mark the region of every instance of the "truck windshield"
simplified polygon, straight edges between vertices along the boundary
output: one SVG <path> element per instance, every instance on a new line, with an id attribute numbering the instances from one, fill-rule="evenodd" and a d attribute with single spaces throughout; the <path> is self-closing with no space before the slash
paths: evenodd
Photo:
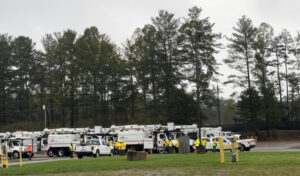
<path id="1" fill-rule="evenodd" d="M 19 141 L 12 141 L 12 145 L 15 146 L 21 146 L 21 142 Z"/>
<path id="2" fill-rule="evenodd" d="M 86 145 L 92 145 L 92 142 L 94 141 L 86 141 Z"/>

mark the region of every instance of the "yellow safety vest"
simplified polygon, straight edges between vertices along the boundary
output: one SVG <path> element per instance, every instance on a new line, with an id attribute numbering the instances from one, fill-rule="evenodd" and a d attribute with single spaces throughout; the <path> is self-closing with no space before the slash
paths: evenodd
<path id="1" fill-rule="evenodd" d="M 173 145 L 173 141 L 171 141 L 173 140 L 169 141 L 169 147 L 172 147 Z"/>
<path id="2" fill-rule="evenodd" d="M 202 145 L 205 146 L 206 144 L 206 140 L 202 140 Z"/>
<path id="3" fill-rule="evenodd" d="M 110 146 L 113 146 L 113 142 L 114 141 L 110 140 Z"/>
<path id="4" fill-rule="evenodd" d="M 69 147 L 70 152 L 71 151 L 73 151 L 73 148 L 71 144 Z"/>
<path id="5" fill-rule="evenodd" d="M 115 149 L 119 149 L 119 144 L 120 146 L 119 142 L 115 144 Z"/>
<path id="6" fill-rule="evenodd" d="M 216 140 L 213 141 L 213 146 L 216 146 L 217 144 Z"/>
<path id="7" fill-rule="evenodd" d="M 195 142 L 195 146 L 198 147 L 199 147 L 200 143 L 200 140 L 198 138 Z"/>
<path id="8" fill-rule="evenodd" d="M 179 146 L 179 141 L 177 139 L 176 142 L 175 146 L 178 148 Z"/>

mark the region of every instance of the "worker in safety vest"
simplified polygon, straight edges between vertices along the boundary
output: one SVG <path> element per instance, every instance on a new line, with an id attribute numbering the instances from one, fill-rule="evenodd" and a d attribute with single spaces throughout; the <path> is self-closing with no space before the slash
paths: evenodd
<path id="1" fill-rule="evenodd" d="M 126 144 L 127 143 L 123 142 L 123 151 L 125 155 L 126 153 Z"/>
<path id="2" fill-rule="evenodd" d="M 70 157 L 73 158 L 73 148 L 72 144 L 70 144 L 69 149 Z"/>
<path id="3" fill-rule="evenodd" d="M 32 156 L 32 149 L 31 145 L 28 145 L 27 148 L 28 159 L 31 160 Z"/>
<path id="4" fill-rule="evenodd" d="M 166 151 L 166 142 L 165 137 L 162 141 L 163 151 L 164 154 Z"/>
<path id="5" fill-rule="evenodd" d="M 124 141 L 122 145 L 123 149 L 122 147 L 123 152 L 124 156 L 126 152 L 126 145 Z"/>
<path id="6" fill-rule="evenodd" d="M 169 151 L 169 141 L 170 140 L 166 139 L 166 153 L 170 152 Z"/>
<path id="7" fill-rule="evenodd" d="M 116 154 L 120 154 L 119 151 L 120 145 L 120 141 L 118 141 L 115 145 L 115 152 Z"/>
<path id="8" fill-rule="evenodd" d="M 120 152 L 123 156 L 125 154 L 126 146 L 127 145 L 123 142 L 120 142 Z"/>
<path id="9" fill-rule="evenodd" d="M 175 145 L 175 150 L 177 154 L 179 150 L 179 140 L 177 138 Z"/>
<path id="10" fill-rule="evenodd" d="M 206 140 L 204 139 L 202 139 L 202 145 L 205 150 L 206 148 Z"/>
<path id="11" fill-rule="evenodd" d="M 196 149 L 195 152 L 197 153 L 199 149 L 200 141 L 198 137 L 196 141 L 195 140 L 195 145 Z"/>
<path id="12" fill-rule="evenodd" d="M 169 153 L 173 153 L 173 142 L 170 138 L 169 143 Z"/>
<path id="13" fill-rule="evenodd" d="M 213 141 L 213 152 L 217 151 L 216 150 L 217 142 L 215 138 Z"/>

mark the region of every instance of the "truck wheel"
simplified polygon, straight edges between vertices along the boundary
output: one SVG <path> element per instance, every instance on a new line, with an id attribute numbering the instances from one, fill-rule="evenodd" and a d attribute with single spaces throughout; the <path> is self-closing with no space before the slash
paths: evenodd
<path id="1" fill-rule="evenodd" d="M 243 145 L 242 144 L 239 148 L 239 149 L 241 152 L 245 151 L 245 146 Z"/>
<path id="2" fill-rule="evenodd" d="M 65 153 L 66 152 L 62 149 L 59 149 L 58 151 L 58 155 L 59 157 L 63 157 Z"/>
<path id="3" fill-rule="evenodd" d="M 249 151 L 250 151 L 250 147 L 249 147 L 244 150 Z"/>
<path id="4" fill-rule="evenodd" d="M 15 159 L 19 158 L 19 152 L 15 151 L 13 153 L 13 158 Z"/>
<path id="5" fill-rule="evenodd" d="M 96 154 L 94 154 L 94 157 L 99 157 L 100 155 L 99 149 L 98 151 L 97 149 Z"/>
<path id="6" fill-rule="evenodd" d="M 48 150 L 47 154 L 49 157 L 53 157 L 54 155 L 53 151 L 51 149 L 49 150 Z"/>
<path id="7" fill-rule="evenodd" d="M 78 158 L 81 159 L 82 159 L 83 156 L 80 154 L 78 154 Z"/>

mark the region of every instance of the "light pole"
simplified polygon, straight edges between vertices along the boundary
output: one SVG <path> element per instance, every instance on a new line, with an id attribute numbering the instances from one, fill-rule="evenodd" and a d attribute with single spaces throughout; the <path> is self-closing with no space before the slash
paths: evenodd
<path id="1" fill-rule="evenodd" d="M 217 98 L 218 110 L 218 114 L 219 126 L 221 126 L 221 122 L 220 113 L 220 104 L 219 91 L 219 87 L 217 83 Z"/>
<path id="2" fill-rule="evenodd" d="M 45 128 L 46 130 L 46 122 L 47 124 L 46 117 L 46 106 L 44 104 L 42 107 L 44 111 L 44 116 Z"/>

